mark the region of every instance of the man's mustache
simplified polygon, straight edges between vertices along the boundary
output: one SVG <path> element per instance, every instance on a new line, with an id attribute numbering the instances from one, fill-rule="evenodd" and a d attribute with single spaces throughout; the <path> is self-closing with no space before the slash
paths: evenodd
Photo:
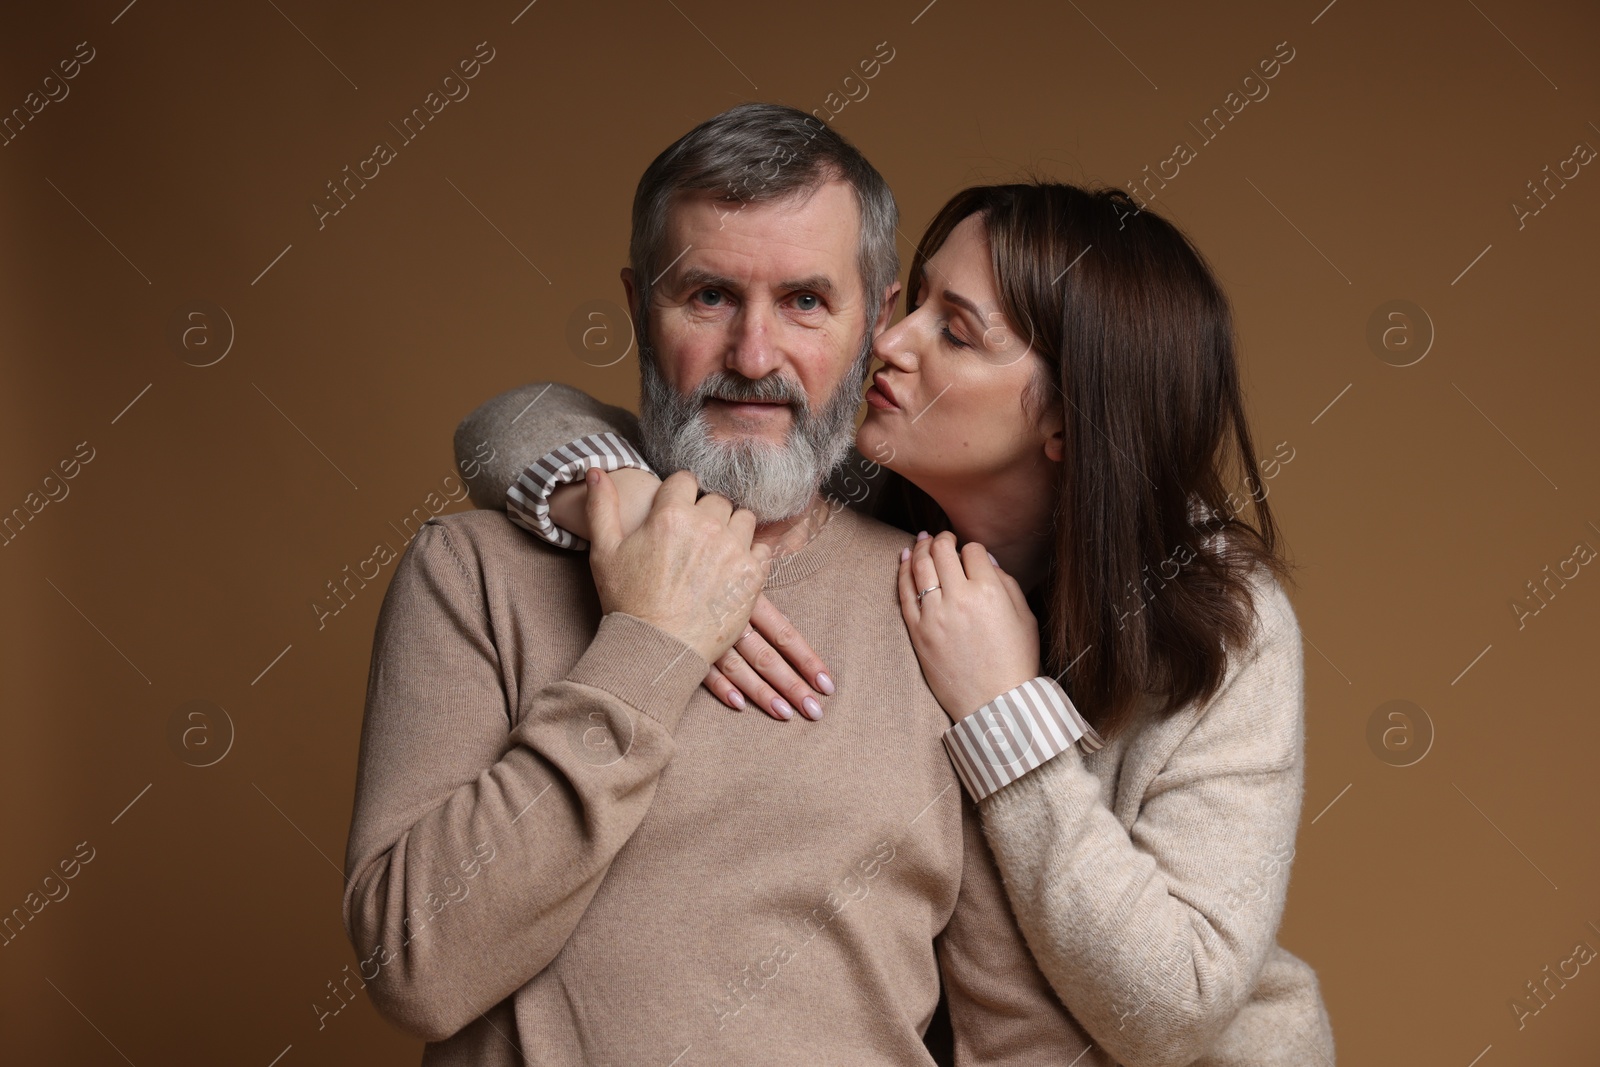
<path id="1" fill-rule="evenodd" d="M 714 399 L 732 402 L 783 402 L 797 407 L 803 415 L 809 411 L 809 402 L 804 390 L 796 383 L 776 374 L 753 380 L 737 375 L 720 373 L 707 378 L 695 391 L 693 399 L 702 408 L 707 400 Z"/>

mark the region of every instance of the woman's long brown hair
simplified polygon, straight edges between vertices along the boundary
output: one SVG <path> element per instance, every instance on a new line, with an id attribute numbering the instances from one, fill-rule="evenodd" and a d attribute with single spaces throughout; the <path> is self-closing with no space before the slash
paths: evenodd
<path id="1" fill-rule="evenodd" d="M 1087 190 L 1059 182 L 970 187 L 952 198 L 929 225 L 915 253 L 906 290 L 910 314 L 928 262 L 962 219 L 982 215 L 1003 313 L 1012 329 L 1030 339 L 1046 366 L 1021 399 L 1020 417 L 1059 410 L 1067 441 L 1056 506 L 1050 569 L 1037 598 L 1046 671 L 1058 677 L 1082 714 L 1108 739 L 1127 727 L 1147 695 L 1162 715 L 1215 694 L 1225 678 L 1229 655 L 1241 652 L 1251 636 L 1254 609 L 1249 576 L 1259 565 L 1286 582 L 1289 576 L 1246 420 L 1228 301 L 1203 258 L 1179 229 L 1117 189 Z M 896 476 L 879 497 L 879 515 L 915 530 L 947 527 L 935 502 Z"/>

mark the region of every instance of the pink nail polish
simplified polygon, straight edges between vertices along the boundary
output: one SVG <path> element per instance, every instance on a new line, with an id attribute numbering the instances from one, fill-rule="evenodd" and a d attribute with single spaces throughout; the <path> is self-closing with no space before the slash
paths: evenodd
<path id="1" fill-rule="evenodd" d="M 833 695 L 835 691 L 835 686 L 830 676 L 824 672 L 819 672 L 816 678 L 816 687 L 825 695 Z"/>
<path id="2" fill-rule="evenodd" d="M 930 536 L 926 530 L 919 532 L 917 536 L 918 541 L 926 540 L 930 538 Z"/>
<path id="3" fill-rule="evenodd" d="M 910 557 L 910 547 L 903 547 L 901 551 L 900 558 L 901 562 L 907 561 Z"/>
<path id="4" fill-rule="evenodd" d="M 792 719 L 794 712 L 791 706 L 781 698 L 774 698 L 772 705 L 773 712 L 785 721 Z"/>
<path id="5" fill-rule="evenodd" d="M 729 693 L 729 702 L 734 709 L 742 711 L 745 707 L 745 699 L 743 695 L 739 690 L 735 689 Z"/>
<path id="6" fill-rule="evenodd" d="M 802 701 L 802 705 L 808 717 L 813 721 L 818 720 L 822 717 L 822 709 L 819 703 L 813 697 L 807 696 Z"/>

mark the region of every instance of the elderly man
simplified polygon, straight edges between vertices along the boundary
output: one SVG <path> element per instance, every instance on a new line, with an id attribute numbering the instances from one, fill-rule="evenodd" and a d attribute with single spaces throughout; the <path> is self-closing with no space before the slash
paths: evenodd
<path id="1" fill-rule="evenodd" d="M 949 722 L 926 687 L 899 615 L 893 564 L 908 536 L 821 498 L 819 484 L 848 451 L 871 338 L 887 325 L 896 291 L 895 205 L 880 175 L 837 133 L 790 107 L 745 104 L 703 123 L 660 154 L 638 184 L 625 286 L 642 344 L 644 442 L 668 477 L 646 516 L 622 516 L 609 474 L 588 472 L 588 556 L 533 539 L 496 508 L 429 519 L 398 563 L 377 624 L 348 853 L 344 919 L 376 1007 L 399 1026 L 428 1040 L 423 1064 L 928 1064 L 923 1038 L 944 985 L 958 1064 L 1106 1064 L 1041 976 L 1018 932 L 976 817 L 940 742 Z M 827 717 L 798 732 L 723 707 L 699 683 L 740 634 L 759 591 L 810 634 L 840 682 Z M 506 426 L 535 396 L 520 390 L 490 402 L 462 426 Z M 517 472 L 490 464 L 485 478 L 506 487 Z M 551 482 L 596 465 L 580 456 Z"/>

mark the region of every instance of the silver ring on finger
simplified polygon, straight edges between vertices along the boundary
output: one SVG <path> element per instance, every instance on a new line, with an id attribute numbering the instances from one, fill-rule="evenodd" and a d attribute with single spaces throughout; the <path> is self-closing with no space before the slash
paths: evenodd
<path id="1" fill-rule="evenodd" d="M 924 596 L 932 592 L 941 588 L 941 587 L 937 582 L 936 584 L 918 592 L 916 595 L 918 604 L 920 605 Z"/>

